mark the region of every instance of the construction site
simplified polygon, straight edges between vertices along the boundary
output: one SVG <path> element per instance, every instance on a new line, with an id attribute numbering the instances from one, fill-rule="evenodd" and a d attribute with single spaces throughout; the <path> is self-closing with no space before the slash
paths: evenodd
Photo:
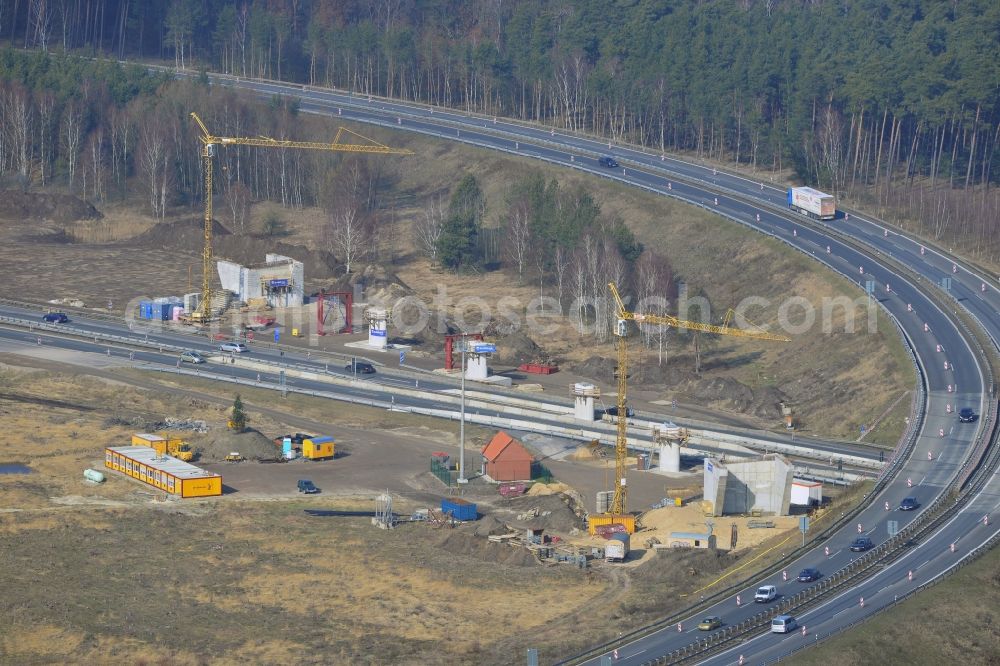
<path id="1" fill-rule="evenodd" d="M 213 203 L 215 163 L 229 149 L 350 153 L 400 160 L 428 146 L 410 138 L 402 148 L 342 129 L 327 143 L 244 136 L 217 136 L 192 112 L 199 135 L 205 209 L 201 218 L 159 222 L 119 244 L 69 243 L 59 252 L 83 252 L 63 272 L 91 270 L 81 257 L 93 254 L 100 265 L 127 264 L 167 237 L 197 253 L 197 264 L 165 266 L 163 275 L 123 279 L 98 297 L 75 279 L 59 285 L 61 296 L 43 292 L 49 310 L 69 313 L 60 330 L 32 327 L 26 340 L 0 340 L 0 408 L 15 434 L 0 447 L 0 469 L 11 466 L 0 489 L 0 542 L 8 571 L 29 569 L 43 542 L 63 553 L 58 576 L 32 575 L 10 587 L 9 597 L 33 599 L 20 618 L 3 616 L 11 632 L 0 641 L 0 659 L 15 663 L 85 661 L 200 663 L 205 659 L 277 663 L 301 657 L 302 645 L 327 655 L 316 663 L 349 663 L 375 655 L 373 663 L 511 663 L 506 655 L 539 646 L 551 658 L 656 618 L 664 606 L 724 585 L 748 560 L 763 566 L 800 540 L 800 516 L 822 525 L 862 493 L 879 467 L 877 452 L 831 456 L 786 435 L 825 422 L 824 410 L 787 405 L 765 386 L 733 410 L 742 383 L 726 375 L 725 388 L 709 397 L 703 377 L 676 391 L 642 339 L 653 326 L 701 334 L 735 344 L 706 355 L 723 372 L 746 373 L 735 359 L 754 354 L 753 374 L 773 373 L 785 345 L 799 352 L 812 344 L 753 325 L 734 326 L 731 310 L 716 325 L 630 308 L 615 282 L 605 284 L 610 305 L 610 338 L 599 346 L 562 331 L 548 339 L 494 326 L 458 328 L 461 305 L 432 311 L 450 325 L 412 335 L 398 324 L 415 290 L 401 276 L 430 288 L 428 263 L 402 264 L 396 274 L 374 263 L 335 278 L 327 256 L 310 243 L 237 236 L 220 225 Z M 444 276 L 460 295 L 535 292 L 499 276 Z M 296 240 L 306 239 L 311 212 L 290 213 Z M 49 418 L 41 451 L 34 413 L 41 408 Z M 103 324 L 80 333 L 74 327 L 92 317 Z M 74 547 L 78 529 L 89 533 L 83 550 Z M 878 406 L 889 425 L 895 404 Z M 106 568 L 121 574 L 111 582 L 97 574 Z M 18 303 L 33 297 L 25 285 Z"/>

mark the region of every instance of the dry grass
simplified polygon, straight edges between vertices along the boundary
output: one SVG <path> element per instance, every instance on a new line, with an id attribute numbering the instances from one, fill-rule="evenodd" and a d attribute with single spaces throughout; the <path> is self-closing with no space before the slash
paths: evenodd
<path id="1" fill-rule="evenodd" d="M 900 604 L 897 608 L 881 614 L 851 631 L 796 656 L 791 663 L 803 666 L 830 664 L 849 666 L 870 664 L 876 656 L 880 663 L 889 665 L 1000 664 L 1000 564 L 1000 550 L 994 548 L 981 558 L 930 589 Z"/>
<path id="2" fill-rule="evenodd" d="M 433 197 L 447 198 L 460 173 L 477 176 L 487 197 L 487 225 L 499 226 L 507 188 L 525 171 L 536 170 L 570 188 L 580 184 L 593 192 L 607 214 L 621 216 L 644 243 L 668 256 L 678 278 L 687 282 L 692 293 L 700 288 L 708 294 L 719 316 L 749 294 L 772 299 L 772 306 L 754 310 L 750 318 L 762 324 L 774 324 L 778 305 L 785 296 L 800 295 L 817 305 L 824 296 L 857 295 L 856 289 L 785 246 L 690 206 L 571 171 L 401 132 L 360 127 L 363 132 L 395 146 L 411 148 L 418 158 L 374 158 L 393 187 L 380 193 L 387 198 L 380 216 L 380 257 L 429 303 L 440 285 L 446 285 L 453 302 L 468 296 L 483 298 L 494 311 L 501 297 L 510 296 L 525 304 L 538 294 L 537 284 L 516 285 L 516 277 L 500 272 L 464 277 L 442 273 L 420 258 L 409 229 Z M 719 341 L 703 355 L 709 378 L 730 376 L 754 388 L 776 386 L 789 396 L 804 430 L 848 438 L 881 413 L 898 393 L 914 383 L 908 362 L 901 362 L 901 347 L 890 325 L 881 319 L 878 334 L 822 334 L 817 330 L 798 337 L 791 345 L 749 342 L 731 338 Z M 200 257 L 189 248 L 142 248 L 110 242 L 132 238 L 154 224 L 138 201 L 103 208 L 104 220 L 69 225 L 65 233 L 83 243 L 48 243 L 39 257 L 38 242 L 17 222 L 0 223 L 0 241 L 12 251 L 2 254 L 4 278 L 11 289 L 36 298 L 76 297 L 100 306 L 110 299 L 118 306 L 134 296 L 187 292 L 190 268 L 196 284 Z M 273 212 L 283 221 L 284 233 L 278 241 L 321 249 L 327 215 L 319 209 L 294 210 L 269 203 L 254 204 L 247 232 L 259 232 L 262 220 Z M 593 355 L 612 357 L 611 343 L 601 345 L 580 336 L 566 321 L 541 340 L 549 354 L 569 364 Z M 694 362 L 688 342 L 672 342 L 669 363 L 680 365 L 689 376 Z M 156 271 L 147 270 L 148 252 L 170 252 L 171 261 L 158 262 Z M 663 385 L 654 389 L 651 399 L 687 398 Z M 635 364 L 655 363 L 654 356 L 633 346 Z M 219 200 L 215 217 L 231 226 L 226 208 Z M 307 291 L 322 286 L 306 267 Z M 44 270 L 60 278 L 42 281 L 31 278 Z M 180 217 L 196 216 L 199 209 L 171 211 Z M 321 126 L 324 121 L 305 117 L 303 125 Z M 117 280 L 95 280 L 93 275 L 116 275 Z M 712 408 L 731 409 L 722 401 Z"/>

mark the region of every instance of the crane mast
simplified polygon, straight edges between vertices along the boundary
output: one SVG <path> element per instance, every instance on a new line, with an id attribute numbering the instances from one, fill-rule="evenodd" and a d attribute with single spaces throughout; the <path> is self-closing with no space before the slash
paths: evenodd
<path id="1" fill-rule="evenodd" d="M 674 316 L 631 312 L 626 308 L 614 282 L 607 284 L 617 307 L 615 329 L 617 353 L 616 377 L 617 381 L 617 427 L 615 451 L 616 459 L 615 491 L 608 512 L 603 518 L 624 518 L 627 514 L 627 492 L 625 462 L 627 455 L 627 416 L 628 412 L 627 389 L 628 365 L 627 340 L 627 327 L 629 320 L 638 323 L 658 324 L 715 334 L 763 340 L 788 342 L 791 338 L 781 335 L 770 333 L 757 326 L 746 329 L 735 328 L 729 325 L 734 315 L 734 310 L 728 310 L 722 326 L 682 320 Z M 635 524 L 624 520 L 626 525 Z"/>
<path id="2" fill-rule="evenodd" d="M 200 140 L 202 144 L 201 154 L 203 165 L 205 193 L 204 224 L 204 244 L 202 254 L 202 277 L 201 300 L 196 311 L 190 314 L 188 320 L 195 323 L 209 322 L 212 318 L 211 299 L 212 294 L 211 283 L 213 252 L 212 242 L 213 230 L 212 226 L 213 212 L 213 167 L 212 162 L 218 146 L 241 145 L 264 148 L 284 148 L 374 154 L 413 155 L 412 151 L 406 149 L 392 148 L 343 127 L 339 128 L 332 143 L 281 140 L 268 137 L 225 137 L 212 134 L 196 113 L 189 114 L 201 131 Z M 341 142 L 344 135 L 350 135 L 364 141 L 364 143 Z"/>

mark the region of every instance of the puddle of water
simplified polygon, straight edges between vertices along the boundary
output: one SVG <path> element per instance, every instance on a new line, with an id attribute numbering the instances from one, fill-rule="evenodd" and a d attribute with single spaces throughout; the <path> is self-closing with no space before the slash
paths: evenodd
<path id="1" fill-rule="evenodd" d="M 28 474 L 34 471 L 26 465 L 19 463 L 0 463 L 0 474 Z"/>

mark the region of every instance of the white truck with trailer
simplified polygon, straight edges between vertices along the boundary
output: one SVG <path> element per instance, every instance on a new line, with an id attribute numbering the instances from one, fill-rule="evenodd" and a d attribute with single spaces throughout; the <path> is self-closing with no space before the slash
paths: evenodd
<path id="1" fill-rule="evenodd" d="M 788 190 L 787 198 L 788 208 L 817 219 L 826 220 L 833 220 L 836 215 L 836 206 L 835 197 L 809 187 L 795 187 Z"/>

